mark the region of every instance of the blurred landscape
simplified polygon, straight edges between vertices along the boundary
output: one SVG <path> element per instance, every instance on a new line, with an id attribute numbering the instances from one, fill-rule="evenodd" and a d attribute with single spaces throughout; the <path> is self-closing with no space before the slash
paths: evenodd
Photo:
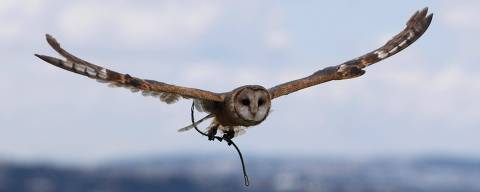
<path id="1" fill-rule="evenodd" d="M 480 191 L 480 159 L 436 157 L 430 157 L 407 159 L 384 158 L 372 160 L 357 161 L 337 159 L 319 158 L 315 159 L 311 158 L 297 159 L 256 157 L 247 159 L 247 168 L 251 182 L 251 186 L 247 188 L 243 184 L 240 162 L 235 159 L 221 157 L 216 159 L 213 155 L 210 157 L 161 157 L 144 160 L 131 160 L 120 162 L 113 162 L 101 166 L 85 168 L 80 167 L 57 166 L 46 164 L 23 164 L 4 162 L 0 164 L 0 191 L 31 192 L 79 192 L 83 191 L 106 192 L 116 192 L 139 191 L 143 192 L 166 191 L 234 191 L 296 191 L 324 191 L 328 192 L 369 191 L 408 191 L 412 192 L 431 191 Z"/>

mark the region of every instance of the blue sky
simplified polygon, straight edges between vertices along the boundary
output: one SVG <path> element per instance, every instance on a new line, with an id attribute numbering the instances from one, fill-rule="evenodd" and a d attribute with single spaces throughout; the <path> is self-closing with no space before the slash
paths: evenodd
<path id="1" fill-rule="evenodd" d="M 249 130 L 237 140 L 246 154 L 353 157 L 358 158 L 382 156 L 411 156 L 437 154 L 458 155 L 480 157 L 479 146 L 480 71 L 478 50 L 480 26 L 480 3 L 475 1 L 263 1 L 75 1 L 1 0 L 0 5 L 0 48 L 3 68 L 0 72 L 0 88 L 2 92 L 0 103 L 0 157 L 29 161 L 46 160 L 82 163 L 94 163 L 121 157 L 199 153 L 231 155 L 232 151 L 223 144 L 212 144 L 193 132 L 177 133 L 176 130 L 188 124 L 190 101 L 182 101 L 172 106 L 122 89 L 112 89 L 88 79 L 53 67 L 33 57 L 33 52 L 56 56 L 43 39 L 46 32 L 54 35 L 66 49 L 89 61 L 122 72 L 146 78 L 219 92 L 229 91 L 244 84 L 257 84 L 270 87 L 283 82 L 308 75 L 319 69 L 345 61 L 377 48 L 402 29 L 406 21 L 417 10 L 428 5 L 435 16 L 431 27 L 421 39 L 399 54 L 367 69 L 367 74 L 357 79 L 327 83 L 275 100 L 272 113 L 264 123 Z"/>

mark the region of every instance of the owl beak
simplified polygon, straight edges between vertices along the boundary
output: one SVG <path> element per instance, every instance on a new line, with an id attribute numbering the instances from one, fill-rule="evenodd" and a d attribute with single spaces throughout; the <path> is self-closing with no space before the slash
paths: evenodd
<path id="1" fill-rule="evenodd" d="M 253 116 L 257 116 L 256 115 L 258 111 L 258 107 L 252 107 L 252 109 L 250 111 Z"/>

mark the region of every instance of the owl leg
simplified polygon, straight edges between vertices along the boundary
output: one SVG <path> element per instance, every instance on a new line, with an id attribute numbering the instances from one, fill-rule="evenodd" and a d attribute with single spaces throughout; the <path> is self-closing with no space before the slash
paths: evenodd
<path id="1" fill-rule="evenodd" d="M 217 132 L 219 125 L 217 125 L 219 124 L 215 125 L 209 129 L 207 133 L 208 139 L 208 140 L 213 141 L 215 138 L 215 134 L 216 136 Z"/>

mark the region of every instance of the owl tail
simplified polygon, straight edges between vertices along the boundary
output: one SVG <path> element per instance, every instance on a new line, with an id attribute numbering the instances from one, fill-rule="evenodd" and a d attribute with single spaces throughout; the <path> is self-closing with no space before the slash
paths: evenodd
<path id="1" fill-rule="evenodd" d="M 201 119 L 195 122 L 195 123 L 185 127 L 178 130 L 178 132 L 184 132 L 189 130 L 193 128 L 204 121 L 204 120 L 214 117 L 214 115 L 212 114 L 210 114 Z"/>

